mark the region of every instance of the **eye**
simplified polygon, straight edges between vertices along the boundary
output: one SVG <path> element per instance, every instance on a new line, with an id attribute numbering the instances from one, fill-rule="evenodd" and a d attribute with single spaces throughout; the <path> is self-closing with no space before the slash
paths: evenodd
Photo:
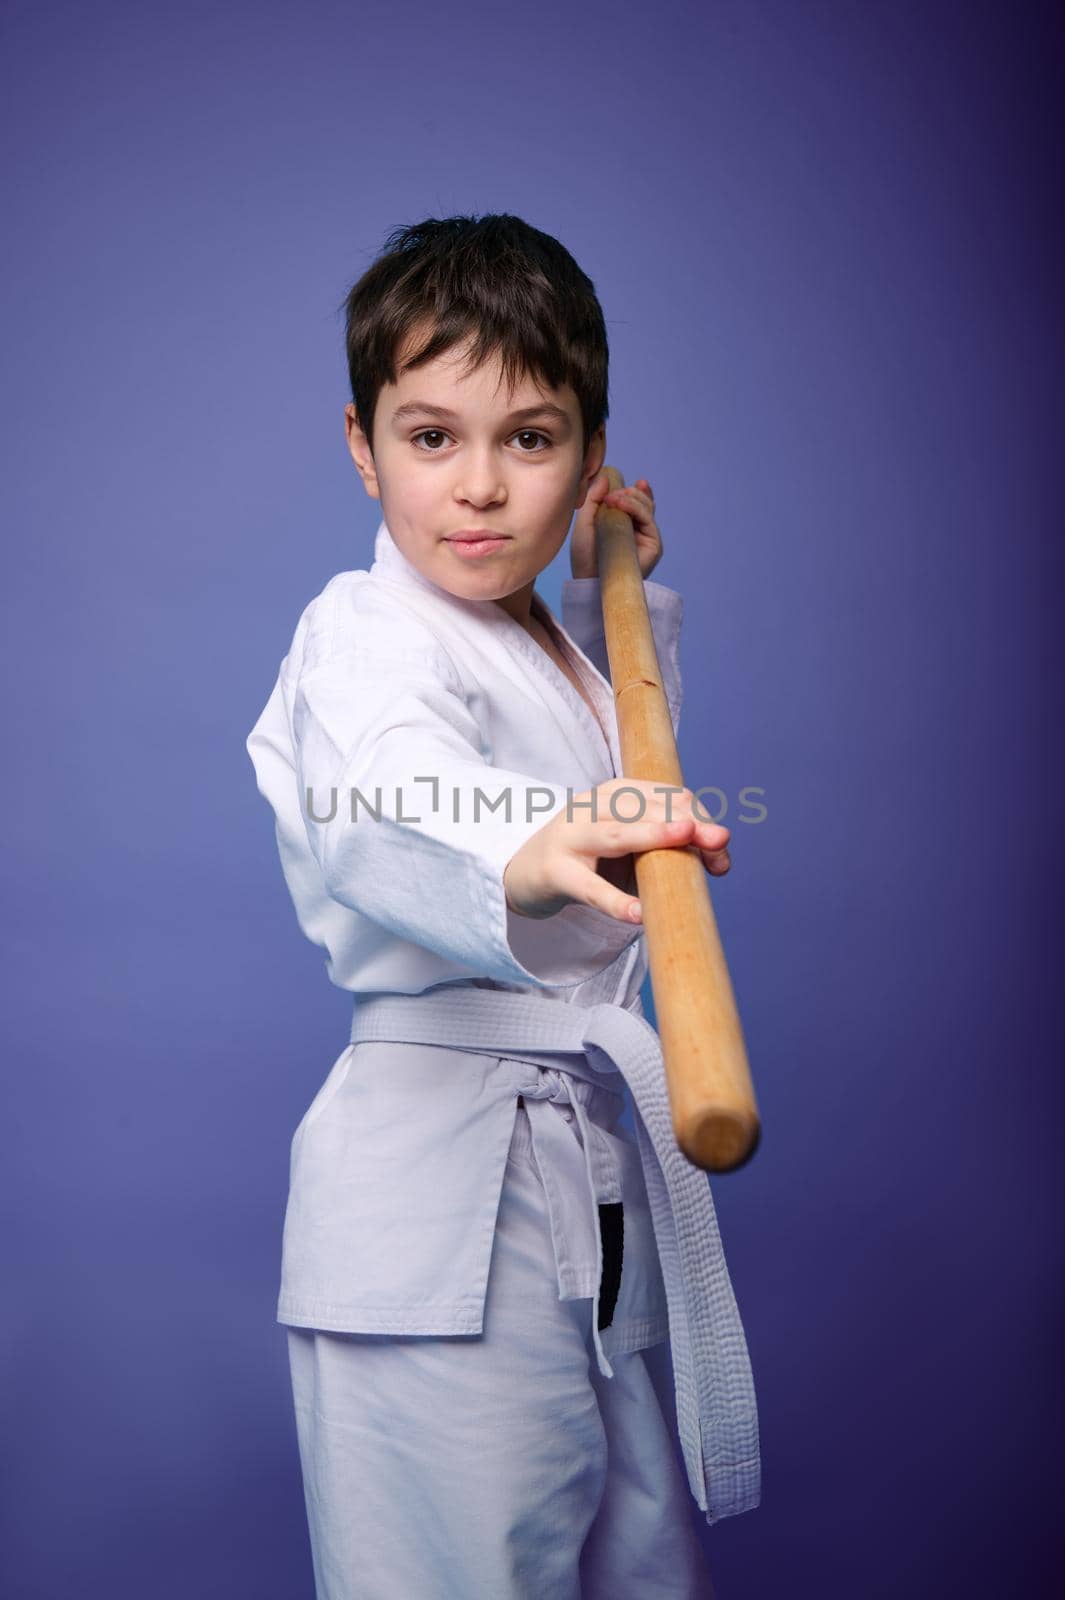
<path id="1" fill-rule="evenodd" d="M 544 448 L 550 448 L 551 444 L 550 438 L 546 435 L 535 430 L 522 430 L 514 437 L 519 438 L 538 438 L 544 441 Z M 539 450 L 523 450 L 519 453 L 543 453 Z"/>
<path id="2" fill-rule="evenodd" d="M 448 437 L 443 430 L 435 429 L 426 429 L 412 435 L 412 442 L 427 436 L 435 436 L 443 438 Z M 418 446 L 427 453 L 440 453 L 439 450 L 432 447 Z"/>

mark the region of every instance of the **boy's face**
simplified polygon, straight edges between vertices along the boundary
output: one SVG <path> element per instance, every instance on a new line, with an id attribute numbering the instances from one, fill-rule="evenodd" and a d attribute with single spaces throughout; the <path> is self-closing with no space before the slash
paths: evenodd
<path id="1" fill-rule="evenodd" d="M 415 370 L 403 370 L 403 351 L 397 364 L 398 383 L 381 388 L 375 412 L 373 457 L 352 405 L 345 406 L 348 446 L 369 496 L 381 500 L 384 519 L 400 552 L 425 578 L 459 598 L 499 601 L 518 621 L 525 622 L 535 579 L 559 551 L 568 534 L 574 510 L 581 506 L 605 456 L 605 429 L 600 427 L 584 453 L 579 402 L 571 386 L 547 392 L 526 375 L 512 393 L 507 392 L 498 355 L 473 372 L 462 370 L 467 348 L 455 346 Z M 465 549 L 453 541 L 456 533 L 486 531 L 504 536 L 500 544 Z"/>

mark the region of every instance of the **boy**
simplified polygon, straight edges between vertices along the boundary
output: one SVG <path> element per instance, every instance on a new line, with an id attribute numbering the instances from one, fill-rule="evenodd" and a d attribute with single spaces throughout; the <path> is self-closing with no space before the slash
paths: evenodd
<path id="1" fill-rule="evenodd" d="M 674 845 L 698 848 L 710 873 L 728 871 L 728 829 L 700 820 L 691 799 L 622 776 L 595 567 L 594 514 L 604 499 L 632 515 L 645 580 L 662 555 L 649 483 L 611 494 L 604 474 L 608 341 L 594 287 L 560 243 L 511 215 L 430 220 L 397 232 L 347 297 L 348 447 L 365 489 L 383 507 L 372 569 L 337 574 L 303 612 L 271 698 L 247 741 L 261 791 L 274 808 L 281 861 L 302 929 L 327 952 L 330 979 L 356 996 L 351 1036 L 293 1136 L 278 1318 L 286 1327 L 318 1600 L 691 1599 L 711 1593 L 672 1439 L 641 1352 L 670 1338 L 689 1488 L 711 1522 L 758 1504 L 757 1424 L 746 1347 L 718 1238 L 708 1182 L 673 1142 L 660 1055 L 638 995 L 647 969 L 631 852 Z M 645 589 L 674 723 L 679 715 L 679 594 L 653 582 Z M 561 626 L 535 591 L 535 580 L 564 543 L 576 509 Z M 627 1082 L 635 1097 L 637 1143 L 617 1124 Z"/>

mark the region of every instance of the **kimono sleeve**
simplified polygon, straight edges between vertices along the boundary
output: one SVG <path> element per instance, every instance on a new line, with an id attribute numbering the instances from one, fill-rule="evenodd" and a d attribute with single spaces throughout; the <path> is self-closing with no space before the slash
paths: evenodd
<path id="1" fill-rule="evenodd" d="M 544 987 L 571 987 L 608 966 L 641 931 L 592 907 L 572 903 L 551 919 L 521 919 L 506 904 L 503 869 L 522 844 L 568 804 L 568 788 L 537 775 L 490 765 L 479 725 L 468 707 L 457 673 L 444 648 L 424 629 L 413 641 L 410 630 L 383 616 L 362 617 L 358 641 L 303 665 L 294 685 L 292 724 L 297 778 L 307 837 L 329 895 L 391 933 L 492 979 Z M 519 960 L 509 940 L 517 924 L 557 927 L 548 978 Z M 562 949 L 574 952 L 572 961 L 558 959 Z"/>
<path id="2" fill-rule="evenodd" d="M 679 656 L 679 639 L 683 613 L 683 596 L 677 591 L 650 580 L 644 580 L 644 591 L 665 691 L 675 732 L 678 728 L 683 693 Z M 566 579 L 561 589 L 562 624 L 609 683 L 610 676 L 603 620 L 599 578 Z"/>

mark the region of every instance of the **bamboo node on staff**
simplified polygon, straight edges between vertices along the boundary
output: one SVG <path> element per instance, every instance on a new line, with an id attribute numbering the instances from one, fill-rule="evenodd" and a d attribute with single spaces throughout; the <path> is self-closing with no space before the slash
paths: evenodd
<path id="1" fill-rule="evenodd" d="M 641 688 L 662 689 L 662 685 L 652 680 L 641 678 L 625 684 L 616 691 L 615 699 L 635 688 Z"/>

